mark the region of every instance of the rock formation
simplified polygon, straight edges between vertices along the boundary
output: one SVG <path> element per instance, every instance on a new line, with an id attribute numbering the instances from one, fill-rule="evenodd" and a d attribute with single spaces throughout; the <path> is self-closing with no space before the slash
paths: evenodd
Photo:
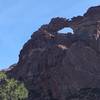
<path id="1" fill-rule="evenodd" d="M 87 12 L 82 16 L 74 17 L 70 20 L 65 18 L 61 18 L 59 17 L 51 19 L 50 23 L 42 26 L 37 31 L 33 33 L 30 39 L 23 47 L 20 53 L 18 62 L 14 67 L 7 71 L 7 72 L 10 77 L 14 77 L 19 80 L 24 82 L 30 92 L 29 91 L 29 96 L 28 100 L 100 100 L 100 37 L 99 39 L 100 31 L 100 6 L 95 6 L 97 7 L 93 7 L 89 8 Z M 64 28 L 68 27 L 72 28 L 74 33 L 59 33 L 58 31 Z"/>

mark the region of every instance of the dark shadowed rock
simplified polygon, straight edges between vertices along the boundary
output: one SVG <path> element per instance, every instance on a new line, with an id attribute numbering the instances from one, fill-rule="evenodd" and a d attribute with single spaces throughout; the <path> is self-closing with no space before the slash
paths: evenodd
<path id="1" fill-rule="evenodd" d="M 30 40 L 28 40 L 27 44 L 26 42 L 22 49 L 19 56 L 19 60 L 15 67 L 14 67 L 10 70 L 7 71 L 8 75 L 17 79 L 24 82 L 27 87 L 29 91 L 29 96 L 28 100 L 99 100 L 100 98 L 100 45 L 100 23 L 99 25 L 100 17 L 100 6 L 96 6 L 98 7 L 93 7 L 88 10 L 83 16 L 74 17 L 70 20 L 63 18 L 58 18 L 60 17 L 54 18 L 52 19 L 49 24 L 46 24 L 40 27 L 37 31 L 33 33 Z M 58 31 L 66 27 L 71 27 L 73 30 L 74 34 L 69 33 L 67 34 L 62 33 L 58 33 Z"/>

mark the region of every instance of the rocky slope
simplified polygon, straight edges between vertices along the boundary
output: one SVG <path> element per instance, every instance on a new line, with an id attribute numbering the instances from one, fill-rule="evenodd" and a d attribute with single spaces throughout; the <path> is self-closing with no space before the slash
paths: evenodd
<path id="1" fill-rule="evenodd" d="M 14 77 L 19 80 L 24 82 L 27 87 L 30 91 L 28 100 L 100 100 L 100 37 L 99 39 L 100 31 L 100 6 L 95 6 L 97 7 L 93 7 L 89 8 L 87 12 L 82 16 L 73 17 L 71 20 L 65 18 L 61 18 L 59 17 L 51 19 L 50 23 L 42 26 L 35 32 L 32 35 L 30 39 L 23 47 L 20 53 L 18 62 L 15 66 L 6 72 L 12 77 Z M 72 28 L 74 33 L 59 33 L 59 29 L 60 30 L 66 27 L 68 27 Z"/>

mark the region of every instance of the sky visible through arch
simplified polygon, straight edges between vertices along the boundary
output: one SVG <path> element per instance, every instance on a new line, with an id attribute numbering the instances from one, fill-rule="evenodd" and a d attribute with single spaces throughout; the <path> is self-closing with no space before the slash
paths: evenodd
<path id="1" fill-rule="evenodd" d="M 83 15 L 89 7 L 93 6 L 100 5 L 100 0 L 0 0 L 0 69 L 2 69 L 6 68 L 15 63 L 18 61 L 18 57 L 20 50 L 25 42 L 29 39 L 32 33 L 37 30 L 40 26 L 40 25 L 48 23 L 52 17 L 58 17 L 56 16 L 70 18 L 74 16 L 81 15 Z"/>

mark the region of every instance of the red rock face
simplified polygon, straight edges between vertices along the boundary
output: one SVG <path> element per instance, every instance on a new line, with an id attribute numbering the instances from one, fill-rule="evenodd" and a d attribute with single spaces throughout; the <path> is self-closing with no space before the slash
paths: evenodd
<path id="1" fill-rule="evenodd" d="M 29 90 L 30 91 L 28 100 L 67 100 L 75 100 L 92 100 L 87 91 L 91 91 L 89 93 L 93 94 L 92 96 L 93 100 L 99 100 L 100 98 L 100 94 L 96 92 L 95 93 L 92 91 L 99 91 L 100 85 L 100 47 L 99 28 L 100 14 L 98 13 L 100 10 L 100 6 L 96 6 L 98 7 L 93 7 L 91 8 L 82 16 L 75 17 L 70 20 L 63 18 L 59 18 L 59 17 L 51 19 L 50 23 L 42 26 L 37 31 L 32 34 L 31 38 L 23 47 L 23 48 L 20 53 L 18 63 L 12 69 L 8 71 L 8 73 L 11 77 L 15 77 L 19 80 L 24 82 Z M 58 33 L 58 31 L 66 27 L 70 27 L 74 30 L 74 34 L 69 33 L 67 34 L 62 33 Z M 84 92 L 84 96 L 82 91 L 86 91 Z M 93 15 L 95 16 L 90 16 Z"/>

